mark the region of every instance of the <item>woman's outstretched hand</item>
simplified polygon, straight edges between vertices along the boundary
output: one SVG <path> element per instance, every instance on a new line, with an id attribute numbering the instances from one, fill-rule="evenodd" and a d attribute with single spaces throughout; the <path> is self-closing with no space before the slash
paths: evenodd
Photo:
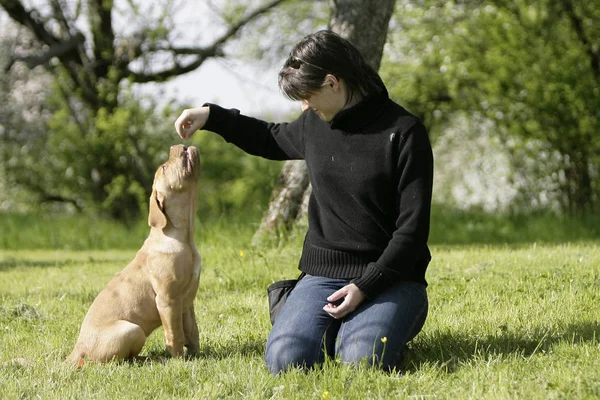
<path id="1" fill-rule="evenodd" d="M 345 286 L 335 292 L 327 298 L 328 304 L 323 307 L 323 310 L 335 319 L 339 319 L 344 317 L 356 309 L 364 300 L 365 296 L 361 290 L 353 283 Z M 332 304 L 343 298 L 342 303 L 338 305 Z"/>
<path id="2" fill-rule="evenodd" d="M 175 123 L 175 129 L 177 133 L 182 139 L 189 139 L 193 134 L 195 132 L 203 127 L 208 119 L 210 110 L 208 106 L 198 107 L 200 108 L 185 109 L 178 118 Z"/>

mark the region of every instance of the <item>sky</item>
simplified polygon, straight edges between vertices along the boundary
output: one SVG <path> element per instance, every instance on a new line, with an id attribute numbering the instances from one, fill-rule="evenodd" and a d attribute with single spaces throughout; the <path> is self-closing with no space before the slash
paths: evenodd
<path id="1" fill-rule="evenodd" d="M 171 80 L 165 84 L 144 85 L 143 91 L 153 93 L 162 89 L 166 98 L 175 98 L 191 105 L 201 105 L 206 102 L 213 102 L 227 108 L 236 108 L 246 115 L 257 117 L 271 116 L 276 119 L 287 119 L 300 111 L 300 104 L 288 100 L 281 94 L 277 85 L 277 74 L 284 59 L 268 68 L 262 65 L 253 65 L 248 62 L 234 59 L 212 58 L 204 62 L 197 70 Z M 222 0 L 212 0 L 212 9 L 207 2 L 179 2 L 180 6 L 174 16 L 178 32 L 174 33 L 181 38 L 175 43 L 180 46 L 189 45 L 204 45 L 212 42 L 215 37 L 220 34 L 219 28 L 224 26 L 217 13 Z"/>
<path id="2" fill-rule="evenodd" d="M 287 99 L 281 94 L 277 85 L 277 74 L 280 66 L 276 65 L 269 69 L 262 70 L 250 64 L 220 59 L 209 59 L 196 70 L 176 78 L 164 84 L 144 84 L 142 92 L 157 96 L 163 90 L 165 99 L 176 98 L 180 102 L 192 105 L 200 106 L 206 102 L 211 102 L 227 108 L 237 108 L 244 114 L 256 117 L 271 116 L 275 118 L 282 119 L 300 111 L 300 104 Z"/>
<path id="3" fill-rule="evenodd" d="M 288 120 L 295 114 L 300 112 L 300 105 L 286 99 L 280 92 L 277 85 L 277 75 L 280 65 L 276 64 L 269 68 L 250 64 L 246 61 L 220 58 L 211 58 L 206 61 L 196 70 L 161 84 L 151 83 L 138 85 L 137 91 L 167 100 L 175 98 L 182 103 L 201 106 L 204 102 L 213 102 L 227 108 L 236 108 L 246 115 L 257 117 L 270 117 L 277 122 Z M 175 43 L 180 46 L 210 44 L 216 36 L 220 34 L 219 28 L 224 26 L 218 14 L 218 8 L 224 4 L 223 0 L 195 2 L 179 1 L 175 15 L 176 32 L 171 32 L 180 38 Z M 117 10 L 112 14 L 116 30 L 123 31 L 134 30 L 145 24 L 142 19 L 131 25 L 127 19 L 130 14 L 121 15 Z M 150 19 L 154 18 L 152 10 L 163 10 L 160 7 L 153 9 L 152 5 L 160 4 L 160 0 L 151 0 L 139 3 L 149 7 L 143 17 Z M 47 7 L 46 1 L 38 0 L 23 0 L 27 7 Z M 8 16 L 0 9 L 0 25 L 8 20 Z M 126 8 L 122 0 L 118 5 Z M 81 23 L 85 24 L 85 19 L 80 19 Z"/>

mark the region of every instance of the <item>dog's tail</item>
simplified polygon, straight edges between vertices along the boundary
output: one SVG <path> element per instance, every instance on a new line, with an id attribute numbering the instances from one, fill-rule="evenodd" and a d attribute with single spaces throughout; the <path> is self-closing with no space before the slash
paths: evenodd
<path id="1" fill-rule="evenodd" d="M 70 355 L 65 359 L 64 363 L 71 366 L 77 368 L 79 368 L 83 367 L 84 363 L 85 353 L 79 350 L 77 345 L 75 347 Z"/>

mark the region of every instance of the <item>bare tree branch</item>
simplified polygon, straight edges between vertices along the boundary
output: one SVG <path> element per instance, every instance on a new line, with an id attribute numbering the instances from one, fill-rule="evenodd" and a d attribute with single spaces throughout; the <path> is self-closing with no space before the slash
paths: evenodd
<path id="1" fill-rule="evenodd" d="M 229 29 L 218 39 L 214 43 L 212 47 L 217 48 L 230 39 L 244 26 L 254 19 L 270 10 L 275 7 L 286 1 L 287 0 L 273 0 L 260 7 L 243 18 L 236 23 L 229 27 Z"/>
<path id="2" fill-rule="evenodd" d="M 108 73 L 109 67 L 113 62 L 114 54 L 114 45 L 115 35 L 113 30 L 112 17 L 112 7 L 107 7 L 104 0 L 89 0 L 88 5 L 93 11 L 90 15 L 90 26 L 93 37 L 94 67 L 94 74 L 97 79 L 105 77 Z"/>
<path id="3" fill-rule="evenodd" d="M 178 63 L 173 67 L 159 72 L 146 74 L 147 73 L 136 73 L 129 70 L 128 75 L 132 81 L 137 83 L 158 82 L 162 82 L 172 77 L 184 74 L 192 71 L 198 68 L 207 58 L 215 56 L 215 53 L 212 53 L 205 50 L 198 50 L 196 54 L 201 51 L 201 54 L 192 61 L 185 65 L 179 65 Z"/>
<path id="4" fill-rule="evenodd" d="M 53 13 L 64 32 L 68 34 L 71 32 L 71 26 L 70 21 L 66 17 L 65 13 L 63 11 L 64 6 L 60 0 L 51 0 L 50 3 Z"/>
<path id="5" fill-rule="evenodd" d="M 600 82 L 600 55 L 596 50 L 595 52 L 591 42 L 584 29 L 584 24 L 582 18 L 576 14 L 571 0 L 562 0 L 561 3 L 562 7 L 570 21 L 580 42 L 582 43 L 589 58 L 590 64 L 596 80 Z"/>
<path id="6" fill-rule="evenodd" d="M 79 43 L 83 43 L 85 39 L 81 33 L 72 37 L 66 41 L 59 42 L 54 45 L 49 47 L 48 50 L 40 54 L 35 54 L 24 56 L 12 56 L 5 68 L 5 72 L 9 71 L 14 63 L 20 61 L 25 62 L 28 68 L 32 69 L 40 65 L 46 65 L 53 57 L 60 57 L 72 51 Z"/>
<path id="7" fill-rule="evenodd" d="M 198 68 L 207 58 L 223 55 L 221 48 L 223 44 L 235 36 L 240 29 L 259 16 L 286 1 L 287 0 L 272 0 L 247 15 L 228 28 L 226 32 L 214 41 L 210 46 L 202 48 L 184 47 L 166 47 L 160 50 L 168 51 L 175 55 L 198 55 L 195 59 L 184 65 L 177 64 L 171 68 L 154 73 L 137 73 L 129 70 L 128 75 L 135 83 L 142 83 L 154 81 L 164 81 L 172 77 L 184 74 L 192 71 Z"/>
<path id="8" fill-rule="evenodd" d="M 235 36 L 248 23 L 287 0 L 269 0 L 228 27 L 224 33 L 215 39 L 213 43 L 205 47 L 178 47 L 164 41 L 157 43 L 150 43 L 148 32 L 142 31 L 117 41 L 112 21 L 112 2 L 104 0 L 88 0 L 89 14 L 88 20 L 93 42 L 90 47 L 93 53 L 91 58 L 86 51 L 86 43 L 83 35 L 78 32 L 71 17 L 67 13 L 65 0 L 49 0 L 53 14 L 52 18 L 62 28 L 59 36 L 46 27 L 35 8 L 26 9 L 22 0 L 0 0 L 0 4 L 14 21 L 26 27 L 40 43 L 49 47 L 43 54 L 31 54 L 14 57 L 10 60 L 7 70 L 18 61 L 24 61 L 30 69 L 38 65 L 45 65 L 51 69 L 65 68 L 74 86 L 78 88 L 84 101 L 94 109 L 116 106 L 114 97 L 103 97 L 98 85 L 107 84 L 116 87 L 121 79 L 128 78 L 137 83 L 161 81 L 190 72 L 198 68 L 206 59 L 223 55 L 222 46 Z M 130 64 L 144 55 L 150 56 L 170 54 L 173 60 L 161 70 L 149 72 L 137 72 L 130 69 Z M 60 62 L 60 67 L 49 65 L 49 61 L 56 57 Z M 116 74 L 112 77 L 107 76 L 110 66 L 115 68 Z"/>
<path id="9" fill-rule="evenodd" d="M 49 50 L 43 55 L 38 55 L 19 57 L 10 61 L 9 66 L 13 66 L 14 62 L 22 59 L 32 66 L 40 65 L 46 63 L 53 57 L 58 57 L 69 75 L 75 84 L 81 87 L 84 99 L 91 105 L 97 107 L 98 105 L 98 98 L 92 92 L 88 74 L 77 67 L 86 65 L 81 53 L 78 49 L 83 47 L 83 43 L 81 39 L 84 35 L 78 35 L 72 36 L 69 32 L 67 38 L 61 38 L 57 37 L 47 30 L 42 21 L 34 16 L 39 13 L 34 9 L 27 11 L 21 1 L 17 0 L 0 0 L 0 4 L 14 21 L 24 26 L 33 33 L 34 37 L 42 43 L 49 46 Z"/>
<path id="10" fill-rule="evenodd" d="M 83 210 L 82 208 L 75 199 L 73 199 L 57 195 L 47 194 L 41 194 L 40 196 L 42 200 L 42 202 L 54 202 L 71 204 L 78 210 L 76 211 L 82 212 Z"/>
<path id="11" fill-rule="evenodd" d="M 32 13 L 27 11 L 21 1 L 17 0 L 0 0 L 0 4 L 7 12 L 12 19 L 28 28 L 38 40 L 50 46 L 60 41 L 59 39 L 47 31 L 43 23 L 35 18 Z"/>

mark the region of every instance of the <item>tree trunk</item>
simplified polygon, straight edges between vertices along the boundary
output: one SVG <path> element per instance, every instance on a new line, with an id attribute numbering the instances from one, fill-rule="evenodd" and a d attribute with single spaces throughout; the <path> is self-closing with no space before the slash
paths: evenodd
<path id="1" fill-rule="evenodd" d="M 366 61 L 378 71 L 384 47 L 387 35 L 389 22 L 392 15 L 396 0 L 332 0 L 332 16 L 329 24 L 329 28 L 354 44 L 361 52 Z M 260 226 L 254 237 L 255 243 L 263 241 L 270 236 L 277 235 L 287 231 L 299 222 L 305 221 L 311 190 L 308 180 L 307 169 L 304 161 L 289 161 L 284 164 L 277 184 L 273 191 L 268 208 L 264 215 Z"/>
<path id="2" fill-rule="evenodd" d="M 575 215 L 589 213 L 593 212 L 594 206 L 594 194 L 589 160 L 587 154 L 578 151 L 574 157 L 570 157 L 571 165 L 567 170 L 568 206 L 569 215 Z"/>
<path id="3" fill-rule="evenodd" d="M 272 236 L 278 236 L 280 233 L 285 234 L 292 226 L 298 215 L 302 214 L 301 208 L 304 200 L 303 196 L 309 187 L 309 183 L 307 170 L 305 162 L 300 160 L 293 160 L 285 163 L 280 174 L 278 182 L 272 194 L 268 210 L 266 211 L 258 230 L 255 235 L 255 240 L 264 240 Z"/>

